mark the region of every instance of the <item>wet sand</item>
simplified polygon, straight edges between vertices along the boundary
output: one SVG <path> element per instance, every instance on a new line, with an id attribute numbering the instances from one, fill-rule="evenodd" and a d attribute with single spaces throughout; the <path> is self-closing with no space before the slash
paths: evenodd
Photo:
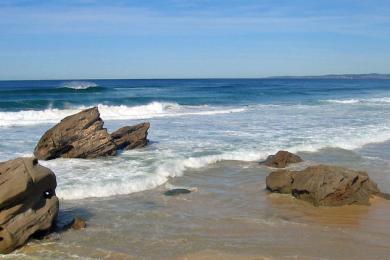
<path id="1" fill-rule="evenodd" d="M 88 221 L 88 228 L 80 231 L 71 230 L 58 235 L 58 241 L 32 241 L 25 247 L 6 257 L 12 259 L 18 258 L 41 259 L 68 259 L 74 257 L 83 257 L 89 259 L 279 259 L 387 259 L 390 254 L 390 202 L 380 198 L 373 198 L 370 206 L 348 206 L 333 208 L 318 208 L 287 195 L 269 194 L 265 189 L 265 178 L 271 169 L 252 163 L 225 161 L 202 169 L 187 171 L 184 176 L 172 179 L 166 184 L 156 189 L 123 196 L 62 202 L 61 221 L 72 215 L 80 215 Z M 367 170 L 383 191 L 390 185 L 386 170 L 390 169 L 386 160 L 364 158 L 357 152 L 333 149 L 312 153 L 302 153 L 306 163 L 295 167 L 304 167 L 309 164 L 329 162 L 355 168 Z M 163 192 L 169 187 L 197 187 L 197 192 L 172 197 L 164 196 Z"/>

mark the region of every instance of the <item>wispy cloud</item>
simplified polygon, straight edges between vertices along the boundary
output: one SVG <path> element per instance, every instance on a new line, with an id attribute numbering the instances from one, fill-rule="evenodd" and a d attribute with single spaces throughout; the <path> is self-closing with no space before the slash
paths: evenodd
<path id="1" fill-rule="evenodd" d="M 390 15 L 366 13 L 364 11 L 353 13 L 334 11 L 326 13 L 320 11 L 314 12 L 311 8 L 303 9 L 298 13 L 296 6 L 289 5 L 279 6 L 269 4 L 255 4 L 251 1 L 247 4 L 237 5 L 237 1 L 233 6 L 206 5 L 201 9 L 200 4 L 208 1 L 169 1 L 171 9 L 164 6 L 162 7 L 137 3 L 131 4 L 125 1 L 115 1 L 113 5 L 108 6 L 100 1 L 89 0 L 79 1 L 54 1 L 58 4 L 44 5 L 40 4 L 35 1 L 22 1 L 25 5 L 10 4 L 12 1 L 3 1 L 0 7 L 0 33 L 5 34 L 71 34 L 86 33 L 104 35 L 125 35 L 174 34 L 183 35 L 194 34 L 199 35 L 212 33 L 217 34 L 244 34 L 268 32 L 281 33 L 332 33 L 388 37 L 390 33 Z"/>
<path id="2" fill-rule="evenodd" d="M 224 0 L 109 0 L 54 0 L 50 1 L 32 0 L 0 0 L 0 78 L 44 78 L 141 77 L 249 76 L 287 74 L 317 74 L 378 71 L 383 73 L 388 72 L 390 47 L 390 3 L 386 0 Z"/>

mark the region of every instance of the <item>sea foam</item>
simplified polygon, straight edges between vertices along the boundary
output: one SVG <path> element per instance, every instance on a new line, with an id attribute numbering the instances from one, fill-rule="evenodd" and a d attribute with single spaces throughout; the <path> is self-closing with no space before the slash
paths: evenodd
<path id="1" fill-rule="evenodd" d="M 373 97 L 375 98 L 370 98 L 352 99 L 334 99 L 322 100 L 327 103 L 344 104 L 385 104 L 390 103 L 390 97 Z"/>
<path id="2" fill-rule="evenodd" d="M 176 103 L 157 102 L 153 102 L 145 105 L 136 106 L 118 105 L 119 106 L 101 104 L 97 105 L 103 120 L 120 120 L 143 119 L 148 119 L 158 117 L 170 117 L 192 115 L 209 115 L 244 112 L 247 108 L 222 108 L 206 106 L 183 106 Z M 84 109 L 89 108 L 85 106 L 81 106 L 76 108 L 64 109 L 48 108 L 44 110 L 25 110 L 14 112 L 0 112 L 0 126 L 17 126 L 41 124 L 52 123 L 56 123 L 65 117 L 79 112 Z"/>
<path id="3" fill-rule="evenodd" d="M 269 145 L 268 147 L 260 147 L 256 149 L 238 149 L 234 151 L 227 151 L 216 154 L 201 156 L 192 156 L 186 157 L 180 154 L 168 153 L 164 151 L 154 150 L 151 155 L 149 151 L 128 151 L 119 157 L 108 160 L 59 159 L 51 161 L 41 162 L 44 165 L 49 167 L 56 173 L 59 184 L 57 190 L 58 196 L 62 199 L 81 199 L 93 197 L 105 197 L 129 194 L 155 188 L 167 182 L 169 178 L 183 176 L 186 171 L 193 169 L 201 169 L 222 161 L 234 161 L 255 162 L 263 160 L 269 155 L 275 153 L 280 149 L 288 150 L 292 152 L 314 152 L 327 147 L 336 147 L 344 149 L 356 149 L 373 142 L 382 142 L 390 139 L 390 132 L 380 134 L 367 134 L 348 140 L 342 140 L 342 138 L 337 138 L 329 144 L 325 136 L 316 143 L 303 145 L 288 146 Z M 159 158 L 157 162 L 150 163 L 150 158 Z"/>

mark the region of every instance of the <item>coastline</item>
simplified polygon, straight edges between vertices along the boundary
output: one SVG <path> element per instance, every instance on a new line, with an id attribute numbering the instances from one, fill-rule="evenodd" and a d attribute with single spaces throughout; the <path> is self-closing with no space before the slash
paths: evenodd
<path id="1" fill-rule="evenodd" d="M 23 248 L 10 255 L 14 257 L 25 255 L 46 258 L 58 257 L 66 258 L 71 256 L 119 259 L 157 258 L 190 259 L 278 259 L 297 257 L 301 259 L 344 258 L 365 259 L 375 257 L 382 258 L 390 254 L 390 238 L 389 221 L 387 217 L 390 213 L 390 202 L 379 198 L 371 200 L 371 206 L 345 206 L 333 208 L 318 208 L 287 195 L 269 194 L 265 189 L 265 177 L 271 170 L 260 165 L 256 162 L 224 161 L 198 169 L 187 170 L 181 178 L 169 178 L 169 182 L 151 190 L 125 195 L 103 198 L 93 198 L 61 202 L 60 220 L 72 213 L 86 218 L 90 226 L 82 232 L 72 231 L 61 234 L 59 241 L 49 242 L 33 241 Z M 325 149 L 312 153 L 298 153 L 307 162 L 297 168 L 310 164 L 325 162 L 339 158 L 332 163 L 355 168 L 370 168 L 369 174 L 375 181 L 386 177 L 379 160 L 360 156 L 364 151 L 363 147 L 359 152 L 336 149 Z M 167 197 L 162 194 L 167 187 L 196 187 L 197 191 L 187 195 L 172 197 Z M 382 149 L 387 143 L 377 144 L 378 149 Z M 382 176 L 378 176 L 376 172 L 382 172 Z M 375 150 L 371 144 L 370 151 Z"/>

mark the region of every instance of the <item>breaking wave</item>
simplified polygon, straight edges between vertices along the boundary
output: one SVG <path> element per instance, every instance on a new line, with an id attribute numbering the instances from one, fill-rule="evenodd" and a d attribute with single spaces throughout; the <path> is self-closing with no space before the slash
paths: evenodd
<path id="1" fill-rule="evenodd" d="M 99 87 L 99 85 L 93 82 L 85 81 L 72 81 L 64 83 L 63 83 L 60 88 L 65 88 L 77 90 L 83 90 L 91 88 L 95 88 Z"/>
<path id="2" fill-rule="evenodd" d="M 316 143 L 304 145 L 280 147 L 270 145 L 269 147 L 254 149 L 239 149 L 235 151 L 227 151 L 216 154 L 196 157 L 192 156 L 188 157 L 172 154 L 168 158 L 163 151 L 154 151 L 153 157 L 159 157 L 161 159 L 151 164 L 148 161 L 148 152 L 138 151 L 128 151 L 132 159 L 126 158 L 126 153 L 123 158 L 117 157 L 111 161 L 103 160 L 59 159 L 51 161 L 42 161 L 41 163 L 56 172 L 59 183 L 57 190 L 58 196 L 62 199 L 81 199 L 93 197 L 105 197 L 129 194 L 152 189 L 164 184 L 172 177 L 181 177 L 187 170 L 194 169 L 199 169 L 223 161 L 238 161 L 253 162 L 263 160 L 269 155 L 274 153 L 280 149 L 285 149 L 295 153 L 298 152 L 314 152 L 324 148 L 329 147 L 328 139 L 324 137 L 323 140 Z M 377 142 L 381 142 L 390 139 L 390 131 L 379 135 L 374 133 L 348 140 L 341 138 L 331 145 L 343 149 L 357 149 L 368 143 Z"/>
<path id="3" fill-rule="evenodd" d="M 228 108 L 204 106 L 183 106 L 176 103 L 153 102 L 146 105 L 135 106 L 117 105 L 105 105 L 101 104 L 97 105 L 103 120 L 120 120 L 143 119 L 148 119 L 158 117 L 170 117 L 192 115 L 211 115 L 242 112 L 246 110 L 246 108 Z M 56 123 L 65 117 L 79 112 L 88 107 L 83 106 L 76 108 L 64 109 L 48 108 L 44 110 L 25 110 L 14 112 L 0 112 L 0 126 L 34 125 L 37 124 Z"/>
<path id="4" fill-rule="evenodd" d="M 327 103 L 344 104 L 385 104 L 390 103 L 390 97 L 378 97 L 374 98 L 358 99 L 336 99 L 322 100 Z"/>

